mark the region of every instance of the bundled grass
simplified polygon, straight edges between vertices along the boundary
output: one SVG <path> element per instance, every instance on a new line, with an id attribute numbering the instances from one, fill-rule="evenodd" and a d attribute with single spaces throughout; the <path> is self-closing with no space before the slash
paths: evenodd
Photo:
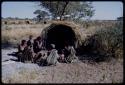
<path id="1" fill-rule="evenodd" d="M 96 31 L 94 35 L 93 35 L 84 42 L 82 48 L 82 52 L 84 53 L 86 53 L 91 54 L 89 53 L 100 55 L 102 56 L 99 58 L 106 58 L 110 56 L 110 57 L 121 58 L 123 57 L 123 23 L 121 22 L 111 27 L 103 28 L 102 28 Z"/>

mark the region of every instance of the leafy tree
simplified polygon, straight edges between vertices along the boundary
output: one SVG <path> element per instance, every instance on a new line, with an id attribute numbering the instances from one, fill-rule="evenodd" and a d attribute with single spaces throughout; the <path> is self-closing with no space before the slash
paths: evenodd
<path id="1" fill-rule="evenodd" d="M 70 15 L 70 19 L 77 20 L 82 19 L 80 18 L 89 19 L 94 15 L 94 10 L 91 2 L 79 2 L 71 1 L 73 2 L 69 1 L 41 1 L 39 5 L 40 6 L 43 8 L 43 7 L 49 10 L 49 12 L 50 12 L 53 19 L 56 19 L 56 17 L 60 17 L 60 20 L 62 20 L 62 16 L 69 15 Z"/>
<path id="2" fill-rule="evenodd" d="M 123 20 L 123 17 L 118 17 L 117 20 Z"/>
<path id="3" fill-rule="evenodd" d="M 7 19 L 14 19 L 11 17 L 7 17 Z"/>
<path id="4" fill-rule="evenodd" d="M 16 17 L 15 16 L 15 20 L 18 20 L 20 18 Z"/>
<path id="5" fill-rule="evenodd" d="M 46 20 L 44 19 L 50 15 L 45 11 L 41 10 L 37 10 L 33 13 L 37 15 L 36 17 L 37 17 L 39 23 L 41 20 Z"/>

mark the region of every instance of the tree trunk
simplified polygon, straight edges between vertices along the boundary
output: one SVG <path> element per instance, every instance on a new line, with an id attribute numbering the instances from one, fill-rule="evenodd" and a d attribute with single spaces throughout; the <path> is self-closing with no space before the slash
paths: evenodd
<path id="1" fill-rule="evenodd" d="M 70 1 L 66 1 L 66 5 L 65 3 L 62 13 L 60 17 L 60 22 L 62 20 L 62 16 L 63 16 L 66 8 L 69 2 Z"/>

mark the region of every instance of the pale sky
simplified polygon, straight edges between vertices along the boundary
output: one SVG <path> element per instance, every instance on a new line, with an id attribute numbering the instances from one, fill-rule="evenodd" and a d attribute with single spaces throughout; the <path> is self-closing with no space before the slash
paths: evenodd
<path id="1" fill-rule="evenodd" d="M 27 18 L 32 18 L 36 16 L 36 15 L 33 14 L 34 11 L 40 7 L 37 6 L 37 2 L 29 1 L 31 2 L 21 1 L 22 2 L 16 1 L 12 2 L 6 1 L 7 2 L 3 2 L 2 5 L 2 17 L 6 18 L 7 17 L 12 17 Z M 95 10 L 95 14 L 92 18 L 92 19 L 101 20 L 114 20 L 118 17 L 123 16 L 123 4 L 122 2 L 110 1 L 99 1 L 101 2 L 94 1 L 93 4 Z"/>
<path id="2" fill-rule="evenodd" d="M 96 2 L 97 1 L 93 2 L 94 9 L 96 10 L 95 13 L 95 15 L 91 18 L 94 19 L 102 19 L 106 20 L 109 19 L 113 20 L 117 18 L 118 17 L 123 16 L 123 3 L 121 2 L 117 2 L 113 1 L 115 2 L 111 1 L 109 1 L 105 2 L 107 1 L 103 2 L 102 1 L 98 2 L 100 1 Z"/>

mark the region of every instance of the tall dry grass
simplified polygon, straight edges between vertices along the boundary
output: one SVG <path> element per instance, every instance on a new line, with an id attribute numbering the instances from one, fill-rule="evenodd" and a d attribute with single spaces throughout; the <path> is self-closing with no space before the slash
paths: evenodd
<path id="1" fill-rule="evenodd" d="M 85 40 L 83 42 L 83 46 L 81 46 L 79 53 L 85 53 L 85 52 L 97 54 L 102 55 L 108 56 L 107 55 L 118 57 L 122 57 L 123 51 L 123 23 L 121 22 L 112 22 L 107 21 L 109 22 L 89 22 L 90 26 L 86 29 L 81 30 L 83 31 L 82 35 L 84 39 L 81 40 Z M 12 24 L 14 25 L 2 25 L 2 45 L 6 45 L 10 44 L 14 45 L 13 44 L 17 46 L 18 42 L 19 44 L 22 39 L 28 39 L 29 34 L 30 35 L 33 35 L 34 37 L 35 38 L 41 34 L 42 29 L 51 24 L 42 24 L 26 25 L 16 25 Z"/>
<path id="2" fill-rule="evenodd" d="M 41 32 L 43 28 L 47 26 L 48 25 L 39 24 L 35 24 L 37 25 L 2 25 L 2 33 L 1 31 L 2 37 L 2 44 L 3 46 L 8 45 L 15 45 L 15 46 L 19 43 L 21 43 L 19 42 L 23 39 L 28 39 L 29 35 L 33 35 L 34 39 L 35 38 L 40 35 Z"/>

